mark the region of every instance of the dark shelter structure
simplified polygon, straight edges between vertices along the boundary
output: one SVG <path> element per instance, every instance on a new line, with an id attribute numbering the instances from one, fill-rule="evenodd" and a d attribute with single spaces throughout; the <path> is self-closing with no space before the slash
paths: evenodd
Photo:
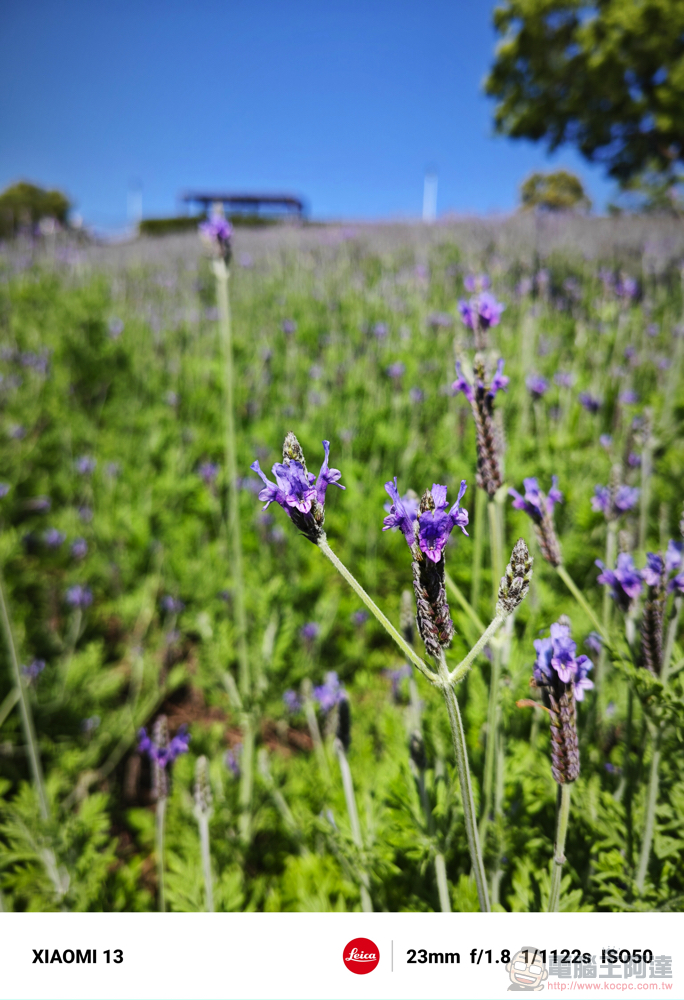
<path id="1" fill-rule="evenodd" d="M 305 216 L 305 205 L 302 199 L 291 195 L 224 194 L 220 193 L 189 192 L 182 194 L 182 201 L 189 206 L 200 205 L 201 212 L 206 215 L 213 204 L 220 203 L 223 207 L 226 216 L 244 215 L 255 216 L 269 215 L 290 216 L 300 219 Z"/>

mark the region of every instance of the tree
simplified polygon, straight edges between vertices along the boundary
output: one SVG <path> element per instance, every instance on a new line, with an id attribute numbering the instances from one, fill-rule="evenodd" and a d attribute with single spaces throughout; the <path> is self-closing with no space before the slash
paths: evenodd
<path id="1" fill-rule="evenodd" d="M 3 237 L 12 236 L 24 225 L 34 225 L 43 218 L 53 218 L 63 225 L 66 224 L 70 203 L 64 194 L 57 190 L 45 190 L 33 184 L 21 181 L 7 188 L 0 196 L 0 233 Z"/>
<path id="2" fill-rule="evenodd" d="M 563 169 L 545 174 L 540 172 L 533 173 L 520 187 L 522 208 L 538 208 L 550 211 L 571 211 L 579 209 L 589 209 L 591 204 L 580 179 L 575 175 Z"/>
<path id="3" fill-rule="evenodd" d="M 495 114 L 496 130 L 512 137 L 544 141 L 551 151 L 569 142 L 590 161 L 604 163 L 610 175 L 623 185 L 648 172 L 675 179 L 684 161 L 684 2 L 678 0 L 506 0 L 494 11 L 494 25 L 503 38 L 496 51 L 495 60 L 485 84 L 486 92 L 497 99 Z"/>

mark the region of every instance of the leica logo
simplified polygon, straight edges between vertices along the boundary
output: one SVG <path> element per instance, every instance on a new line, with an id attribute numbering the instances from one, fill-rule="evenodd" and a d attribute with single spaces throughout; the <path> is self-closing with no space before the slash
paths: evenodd
<path id="1" fill-rule="evenodd" d="M 376 968 L 380 959 L 379 950 L 376 944 L 368 938 L 357 938 L 349 942 L 343 951 L 343 960 L 346 967 L 356 974 L 367 974 Z"/>

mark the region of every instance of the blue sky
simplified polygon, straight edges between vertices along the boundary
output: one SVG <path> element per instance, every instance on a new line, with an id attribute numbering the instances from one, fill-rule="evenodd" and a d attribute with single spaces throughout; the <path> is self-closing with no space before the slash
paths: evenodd
<path id="1" fill-rule="evenodd" d="M 439 176 L 438 211 L 487 213 L 515 208 L 519 183 L 530 171 L 560 165 L 579 171 L 599 208 L 613 192 L 600 169 L 589 167 L 569 148 L 549 158 L 542 147 L 493 136 L 491 103 L 481 89 L 497 41 L 491 25 L 492 3 L 481 0 L 344 0 L 223 0 L 113 0 L 5 0 L 0 7 L 0 129 L 0 187 L 20 178 L 66 190 L 88 222 L 107 229 L 125 225 L 129 186 L 138 178 L 142 183 L 145 216 L 175 213 L 178 194 L 184 187 L 296 192 L 306 197 L 315 218 L 417 218 L 421 211 L 425 168 L 435 167 Z"/>

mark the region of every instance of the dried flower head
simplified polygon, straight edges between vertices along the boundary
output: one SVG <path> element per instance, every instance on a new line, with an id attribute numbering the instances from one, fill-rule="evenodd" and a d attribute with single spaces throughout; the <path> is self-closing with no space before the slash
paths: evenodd
<path id="1" fill-rule="evenodd" d="M 491 500 L 502 483 L 500 444 L 499 435 L 493 421 L 494 400 L 498 391 L 507 389 L 509 378 L 503 374 L 504 360 L 499 358 L 494 376 L 488 375 L 483 355 L 477 354 L 474 361 L 474 381 L 472 385 L 463 373 L 460 362 L 456 362 L 457 379 L 452 386 L 454 393 L 463 392 L 471 407 L 476 429 L 477 469 L 476 481 L 478 486 L 486 491 Z"/>
<path id="2" fill-rule="evenodd" d="M 516 543 L 511 554 L 511 559 L 506 568 L 505 574 L 501 579 L 498 595 L 497 608 L 497 614 L 504 616 L 512 614 L 525 598 L 529 591 L 533 561 L 526 544 L 521 537 Z"/>
<path id="3" fill-rule="evenodd" d="M 194 789 L 195 811 L 197 815 L 209 817 L 212 811 L 212 795 L 209 774 L 208 762 L 206 757 L 203 755 L 197 759 L 195 767 L 195 780 Z"/>

